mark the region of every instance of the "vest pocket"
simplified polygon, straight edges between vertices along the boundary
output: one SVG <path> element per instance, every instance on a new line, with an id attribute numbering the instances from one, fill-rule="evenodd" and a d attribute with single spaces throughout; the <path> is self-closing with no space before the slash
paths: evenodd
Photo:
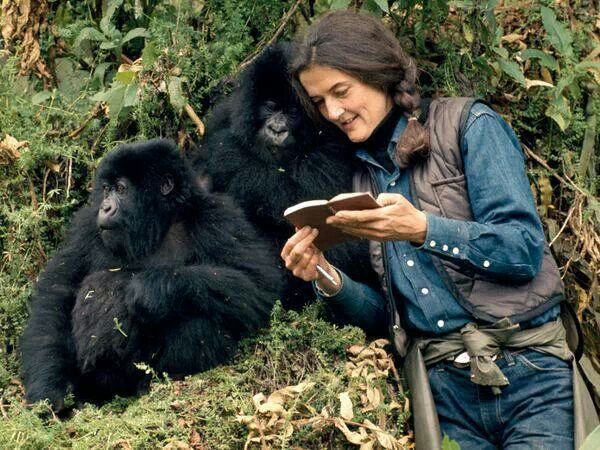
<path id="1" fill-rule="evenodd" d="M 435 198 L 443 216 L 448 218 L 468 221 L 473 219 L 473 215 L 470 207 L 466 180 L 464 175 L 432 181 L 431 184 Z"/>

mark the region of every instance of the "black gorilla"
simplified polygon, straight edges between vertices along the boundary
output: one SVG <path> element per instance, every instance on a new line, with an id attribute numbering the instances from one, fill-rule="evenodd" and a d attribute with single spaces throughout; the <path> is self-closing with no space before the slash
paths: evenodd
<path id="1" fill-rule="evenodd" d="M 31 299 L 29 321 L 21 341 L 24 381 L 28 402 L 49 398 L 56 409 L 61 409 L 68 389 L 72 387 L 77 398 L 100 402 L 115 395 L 130 395 L 147 386 L 147 376 L 133 364 L 144 361 L 159 373 L 166 372 L 176 376 L 205 370 L 227 360 L 241 337 L 266 324 L 280 285 L 281 275 L 275 267 L 276 257 L 244 218 L 242 212 L 225 197 L 205 193 L 197 185 L 192 171 L 169 141 L 155 140 L 137 144 L 124 145 L 107 155 L 100 164 L 90 204 L 75 215 L 65 244 L 52 259 L 38 281 Z"/>
<path id="2" fill-rule="evenodd" d="M 341 132 L 315 124 L 308 118 L 291 86 L 287 66 L 293 51 L 291 44 L 281 43 L 266 49 L 242 74 L 233 93 L 216 107 L 207 125 L 206 139 L 193 164 L 199 173 L 208 175 L 214 189 L 232 195 L 243 208 L 251 222 L 270 239 L 278 253 L 294 231 L 283 215 L 284 209 L 301 201 L 330 198 L 342 192 L 351 192 L 354 163 L 353 150 Z M 336 247 L 326 253 L 329 261 L 357 280 L 371 284 L 376 281 L 368 259 L 368 244 L 354 242 Z M 310 286 L 286 271 L 287 283 L 281 298 L 286 306 L 298 306 L 315 297 Z M 285 270 L 281 261 L 280 268 Z"/>

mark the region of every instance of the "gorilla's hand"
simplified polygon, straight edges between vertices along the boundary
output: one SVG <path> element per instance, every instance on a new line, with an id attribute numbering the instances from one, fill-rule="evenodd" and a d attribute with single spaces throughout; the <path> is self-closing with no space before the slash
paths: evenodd
<path id="1" fill-rule="evenodd" d="M 126 302 L 128 310 L 133 320 L 149 323 L 155 323 L 164 320 L 172 309 L 168 287 L 168 280 L 165 284 L 164 275 L 161 270 L 149 270 L 133 275 L 126 289 Z"/>

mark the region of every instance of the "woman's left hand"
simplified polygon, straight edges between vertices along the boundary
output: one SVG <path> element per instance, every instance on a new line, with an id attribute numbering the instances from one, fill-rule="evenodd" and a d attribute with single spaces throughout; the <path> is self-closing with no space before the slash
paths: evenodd
<path id="1" fill-rule="evenodd" d="M 376 198 L 381 207 L 376 209 L 356 211 L 338 211 L 335 215 L 328 218 L 327 223 L 336 227 L 347 233 L 363 238 L 379 241 L 406 240 L 419 244 L 423 243 L 426 237 L 427 223 L 425 213 L 415 208 L 405 197 L 400 194 L 383 193 Z"/>

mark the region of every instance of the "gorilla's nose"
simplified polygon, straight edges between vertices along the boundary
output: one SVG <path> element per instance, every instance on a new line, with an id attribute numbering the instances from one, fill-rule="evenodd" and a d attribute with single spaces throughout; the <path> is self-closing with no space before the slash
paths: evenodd
<path id="1" fill-rule="evenodd" d="M 281 133 L 285 133 L 288 131 L 288 127 L 286 123 L 282 121 L 280 122 L 274 122 L 269 124 L 268 127 L 271 132 L 276 135 L 283 134 Z"/>
<path id="2" fill-rule="evenodd" d="M 113 203 L 107 200 L 106 200 L 102 202 L 101 207 L 101 212 L 106 216 L 110 216 L 114 215 L 116 209 L 113 204 Z"/>

